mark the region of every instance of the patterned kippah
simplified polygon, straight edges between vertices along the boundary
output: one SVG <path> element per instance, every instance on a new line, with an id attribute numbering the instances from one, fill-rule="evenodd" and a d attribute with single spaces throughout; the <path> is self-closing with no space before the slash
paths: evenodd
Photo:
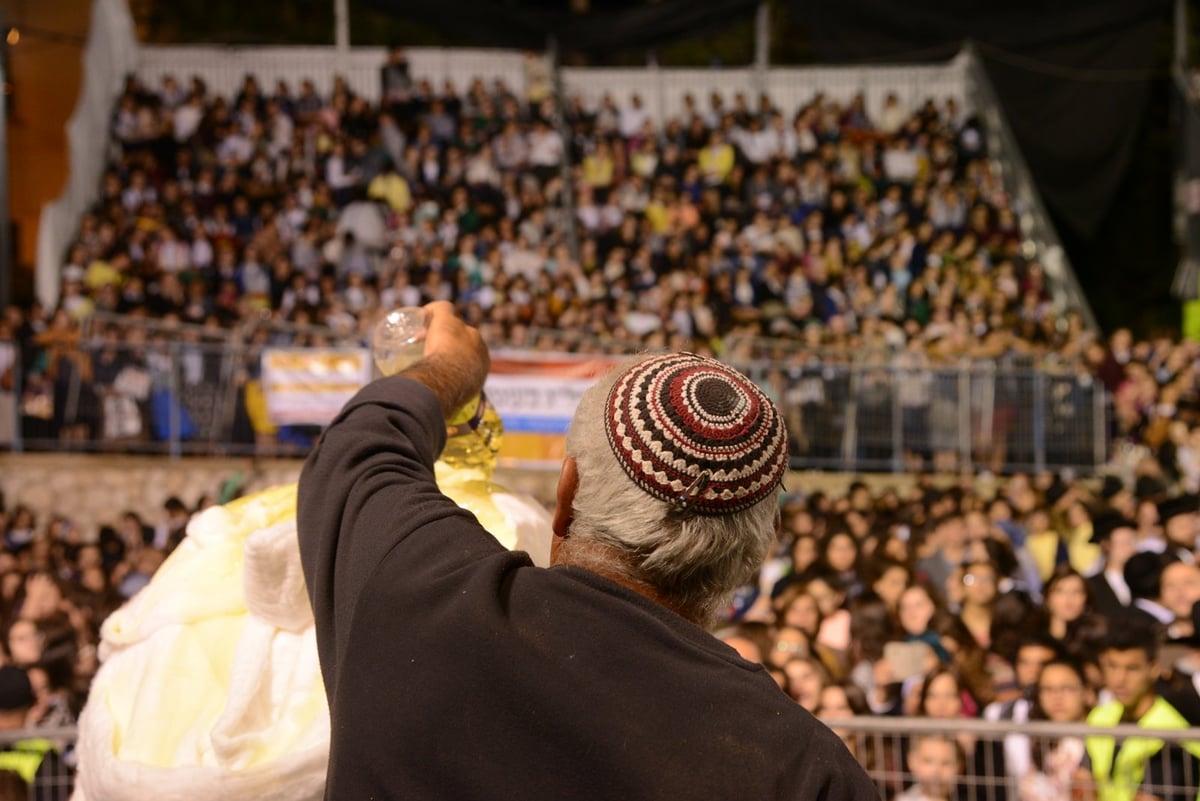
<path id="1" fill-rule="evenodd" d="M 638 486 L 652 496 L 687 511 L 703 515 L 718 515 L 747 509 L 769 495 L 780 485 L 788 465 L 786 429 L 777 411 L 765 394 L 744 375 L 719 362 L 685 352 L 647 359 L 628 369 L 615 383 L 607 399 L 605 425 L 609 443 L 623 469 Z"/>

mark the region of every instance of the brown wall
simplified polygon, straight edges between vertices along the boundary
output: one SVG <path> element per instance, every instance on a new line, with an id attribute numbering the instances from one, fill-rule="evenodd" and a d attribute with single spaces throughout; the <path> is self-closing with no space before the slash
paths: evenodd
<path id="1" fill-rule="evenodd" d="M 64 187 L 68 168 L 65 126 L 74 108 L 81 84 L 81 58 L 89 22 L 91 3 L 87 0 L 1 0 L 5 25 L 16 25 L 21 32 L 20 42 L 8 48 L 8 78 L 14 92 L 7 123 L 10 213 L 17 227 L 18 264 L 31 269 L 36 259 L 37 222 L 42 205 L 56 198 Z M 23 278 L 31 284 L 30 275 Z"/>

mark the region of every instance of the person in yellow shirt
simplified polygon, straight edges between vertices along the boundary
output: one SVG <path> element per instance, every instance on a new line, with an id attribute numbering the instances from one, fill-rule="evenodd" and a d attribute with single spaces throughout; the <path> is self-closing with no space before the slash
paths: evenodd
<path id="1" fill-rule="evenodd" d="M 698 164 L 705 181 L 709 185 L 723 184 L 728 178 L 734 166 L 735 160 L 735 155 L 733 147 L 724 141 L 723 133 L 719 130 L 713 130 L 710 135 L 708 146 L 701 150 L 698 157 Z"/>
<path id="2" fill-rule="evenodd" d="M 615 166 L 611 147 L 607 140 L 600 139 L 594 151 L 585 156 L 582 163 L 582 175 L 583 181 L 592 187 L 598 203 L 604 203 L 614 180 Z"/>
<path id="3" fill-rule="evenodd" d="M 1111 622 L 1109 634 L 1099 660 L 1105 687 L 1113 700 L 1096 707 L 1087 718 L 1092 726 L 1111 727 L 1121 723 L 1133 723 L 1142 728 L 1163 730 L 1188 728 L 1187 720 L 1157 692 L 1156 683 L 1159 677 L 1158 647 L 1155 632 L 1135 618 L 1116 616 Z M 1096 784 L 1097 801 L 1132 801 L 1143 798 L 1192 799 L 1197 795 L 1195 786 L 1188 786 L 1200 772 L 1200 744 L 1189 741 L 1167 743 L 1154 737 L 1132 737 L 1118 743 L 1112 736 L 1087 736 L 1086 746 Z"/>

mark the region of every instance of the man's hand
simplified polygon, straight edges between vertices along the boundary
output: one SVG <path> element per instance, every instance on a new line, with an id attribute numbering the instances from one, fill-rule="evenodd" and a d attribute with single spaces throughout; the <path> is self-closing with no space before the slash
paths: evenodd
<path id="1" fill-rule="evenodd" d="M 467 325 L 457 316 L 451 303 L 438 300 L 423 307 L 426 313 L 426 332 L 423 357 L 399 374 L 425 384 L 438 397 L 445 418 L 449 419 L 456 411 L 481 392 L 490 366 L 490 359 L 487 347 L 477 329 Z"/>

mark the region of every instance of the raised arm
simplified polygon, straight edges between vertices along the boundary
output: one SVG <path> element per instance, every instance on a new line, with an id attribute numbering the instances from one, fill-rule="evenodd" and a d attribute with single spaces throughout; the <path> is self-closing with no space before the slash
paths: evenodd
<path id="1" fill-rule="evenodd" d="M 332 699 L 339 653 L 343 652 L 359 594 L 381 561 L 414 530 L 469 516 L 437 488 L 432 467 L 445 442 L 446 418 L 481 391 L 489 363 L 487 350 L 477 331 L 458 320 L 448 302 L 427 305 L 428 322 L 424 357 L 398 375 L 370 383 L 350 400 L 324 434 L 306 462 L 300 478 L 297 505 L 297 526 L 303 567 L 317 627 L 317 638 L 327 692 Z"/>

